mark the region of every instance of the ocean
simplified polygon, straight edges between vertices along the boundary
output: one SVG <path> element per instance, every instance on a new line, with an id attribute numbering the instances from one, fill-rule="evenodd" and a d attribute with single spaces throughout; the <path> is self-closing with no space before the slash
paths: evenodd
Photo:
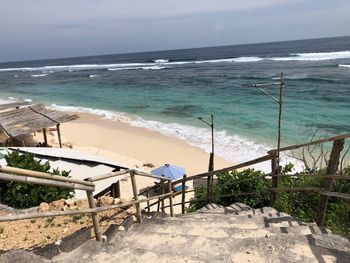
<path id="1" fill-rule="evenodd" d="M 210 148 L 210 128 L 196 118 L 201 117 L 205 118 L 214 115 L 215 130 L 216 154 L 231 162 L 242 162 L 262 155 L 272 148 L 276 148 L 278 107 L 277 103 L 251 86 L 251 84 L 275 82 L 280 74 L 284 72 L 285 80 L 282 128 L 282 146 L 298 143 L 308 140 L 310 135 L 316 133 L 318 137 L 335 135 L 350 132 L 350 37 L 331 38 L 216 47 L 84 57 L 5 63 L 0 63 L 0 97 L 9 100 L 22 100 L 40 102 L 57 109 L 97 114 L 105 118 L 123 121 L 135 126 L 142 127 L 184 140 L 209 152 Z M 266 88 L 271 94 L 278 97 L 279 88 L 275 86 Z"/>

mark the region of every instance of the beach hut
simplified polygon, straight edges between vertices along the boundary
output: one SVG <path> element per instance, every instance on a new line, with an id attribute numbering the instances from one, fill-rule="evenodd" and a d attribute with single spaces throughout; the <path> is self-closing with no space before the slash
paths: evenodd
<path id="1" fill-rule="evenodd" d="M 8 144 L 13 145 L 20 141 L 22 146 L 25 146 L 23 140 L 19 139 L 22 136 L 32 134 L 39 130 L 43 130 L 44 144 L 47 147 L 47 129 L 54 126 L 57 134 L 60 147 L 62 148 L 61 134 L 60 129 L 60 124 L 74 120 L 78 118 L 78 115 L 54 110 L 46 107 L 42 104 L 32 104 L 23 102 L 4 104 L 0 105 L 0 138 L 3 144 L 7 145 Z"/>

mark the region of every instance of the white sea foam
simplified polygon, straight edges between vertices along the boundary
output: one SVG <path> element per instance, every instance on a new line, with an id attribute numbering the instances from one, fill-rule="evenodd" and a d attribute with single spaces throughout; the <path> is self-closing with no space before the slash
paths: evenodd
<path id="1" fill-rule="evenodd" d="M 131 121 L 131 117 L 124 113 L 114 112 L 105 110 L 89 108 L 87 107 L 64 106 L 63 106 L 55 104 L 51 104 L 50 108 L 56 109 L 62 111 L 70 112 L 87 113 L 95 115 L 100 116 L 105 119 L 122 121 L 125 122 L 130 123 Z"/>
<path id="2" fill-rule="evenodd" d="M 116 112 L 98 109 L 93 109 L 84 107 L 60 106 L 52 103 L 51 107 L 58 110 L 73 112 L 88 113 L 103 117 L 105 119 L 116 120 L 124 122 L 136 127 L 140 127 L 155 131 L 168 136 L 181 139 L 193 146 L 198 147 L 209 153 L 211 148 L 211 134 L 209 129 L 174 123 L 165 123 L 157 121 L 147 120 L 137 116 L 132 116 L 126 113 Z M 231 162 L 238 163 L 246 161 L 265 155 L 270 148 L 266 145 L 257 143 L 244 137 L 237 135 L 230 135 L 224 130 L 215 132 L 215 147 L 217 155 Z M 268 161 L 251 167 L 261 170 L 269 173 L 271 164 Z M 295 169 L 301 170 L 302 166 L 299 162 L 283 155 L 282 161 L 282 165 L 292 161 L 297 164 Z"/>
<path id="3" fill-rule="evenodd" d="M 96 75 L 92 74 L 88 76 L 91 78 L 101 77 L 101 75 Z"/>
<path id="4" fill-rule="evenodd" d="M 29 98 L 23 98 L 24 101 L 28 102 L 32 102 L 33 100 Z"/>
<path id="5" fill-rule="evenodd" d="M 341 67 L 350 68 L 350 65 L 344 64 L 339 64 L 338 67 Z"/>
<path id="6" fill-rule="evenodd" d="M 146 67 L 142 67 L 142 69 L 149 70 L 157 70 L 164 69 L 167 67 L 163 66 L 150 66 Z"/>
<path id="7" fill-rule="evenodd" d="M 48 75 L 46 74 L 35 74 L 31 75 L 31 77 L 44 77 Z"/>
<path id="8" fill-rule="evenodd" d="M 157 60 L 153 60 L 153 62 L 158 63 L 164 63 L 169 62 L 169 59 L 155 59 Z"/>
<path id="9" fill-rule="evenodd" d="M 15 71 L 41 71 L 46 74 L 55 72 L 56 71 L 75 71 L 96 69 L 117 70 L 147 69 L 162 69 L 171 65 L 177 66 L 191 64 L 216 63 L 250 63 L 262 61 L 315 61 L 330 60 L 350 58 L 350 51 L 339 51 L 337 52 L 302 53 L 289 54 L 289 56 L 281 57 L 259 57 L 255 56 L 217 59 L 203 60 L 181 61 L 170 61 L 167 59 L 158 59 L 153 62 L 135 63 L 126 63 L 104 64 L 88 64 L 66 65 L 32 67 L 10 68 L 0 68 L 0 72 Z M 34 76 L 43 76 L 43 74 L 37 74 Z"/>
<path id="10" fill-rule="evenodd" d="M 291 56 L 285 57 L 281 57 L 269 58 L 270 60 L 277 61 L 315 61 L 330 60 L 341 59 L 350 58 L 350 51 L 341 51 L 337 52 L 329 52 L 309 53 L 301 53 L 291 54 Z"/>

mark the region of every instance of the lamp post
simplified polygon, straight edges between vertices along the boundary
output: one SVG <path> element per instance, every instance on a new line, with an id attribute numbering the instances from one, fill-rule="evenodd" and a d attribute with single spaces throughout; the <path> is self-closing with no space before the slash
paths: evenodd
<path id="1" fill-rule="evenodd" d="M 264 84 L 254 84 L 251 86 L 259 90 L 263 93 L 268 96 L 276 102 L 277 102 L 279 106 L 278 119 L 278 126 L 277 145 L 276 162 L 273 162 L 272 172 L 273 172 L 275 176 L 273 176 L 272 180 L 274 189 L 275 188 L 277 188 L 279 184 L 279 176 L 281 171 L 280 164 L 280 157 L 281 137 L 282 113 L 283 95 L 284 84 L 284 80 L 283 71 L 280 75 L 279 82 L 268 83 Z M 271 86 L 279 86 L 279 97 L 278 99 L 263 89 L 262 87 L 268 87 Z M 277 192 L 273 192 L 272 197 L 273 202 L 277 201 Z"/>
<path id="2" fill-rule="evenodd" d="M 209 161 L 208 171 L 210 172 L 214 170 L 214 117 L 212 113 L 210 116 L 210 123 L 205 120 L 201 117 L 199 117 L 197 118 L 206 124 L 210 127 L 211 127 L 211 150 Z M 207 197 L 209 203 L 211 200 L 211 187 L 213 184 L 213 177 L 212 175 L 207 177 Z"/>

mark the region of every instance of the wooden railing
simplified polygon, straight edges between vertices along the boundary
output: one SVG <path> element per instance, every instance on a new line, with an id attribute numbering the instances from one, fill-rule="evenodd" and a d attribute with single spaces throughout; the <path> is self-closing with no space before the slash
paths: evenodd
<path id="1" fill-rule="evenodd" d="M 164 212 L 166 208 L 169 208 L 170 216 L 173 216 L 173 207 L 181 204 L 181 213 L 185 213 L 185 205 L 191 201 L 186 201 L 186 194 L 195 191 L 195 189 L 185 189 L 186 183 L 187 182 L 202 178 L 207 178 L 221 173 L 243 168 L 263 162 L 267 161 L 271 161 L 271 173 L 263 175 L 264 178 L 271 178 L 271 188 L 267 191 L 271 193 L 273 203 L 277 200 L 279 192 L 300 191 L 315 191 L 320 192 L 320 201 L 316 221 L 318 225 L 323 226 L 328 203 L 329 196 L 350 199 L 350 194 L 346 193 L 332 192 L 333 184 L 333 180 L 350 180 L 350 176 L 344 176 L 336 175 L 337 169 L 339 164 L 340 154 L 343 148 L 345 139 L 349 138 L 350 134 L 342 135 L 298 145 L 295 145 L 269 151 L 267 155 L 239 164 L 209 172 L 199 174 L 191 176 L 184 175 L 181 179 L 174 181 L 132 169 L 109 173 L 101 176 L 81 180 L 44 173 L 4 166 L 0 166 L 0 180 L 20 182 L 21 183 L 27 183 L 81 190 L 86 191 L 89 207 L 88 209 L 64 211 L 54 211 L 5 216 L 0 216 L 0 222 L 46 217 L 63 216 L 81 214 L 91 214 L 92 218 L 95 235 L 97 240 L 101 241 L 102 237 L 99 225 L 99 218 L 98 213 L 113 209 L 135 206 L 137 220 L 140 224 L 142 221 L 140 203 L 147 202 L 146 208 L 149 213 L 151 206 L 158 205 L 157 212 L 160 208 Z M 333 147 L 330 156 L 325 176 L 310 174 L 306 174 L 282 175 L 277 168 L 277 152 L 280 152 L 332 141 L 333 141 Z M 100 207 L 95 206 L 93 193 L 95 189 L 94 182 L 120 176 L 130 174 L 132 188 L 134 197 L 132 201 L 116 205 L 111 205 Z M 279 179 L 285 176 L 305 176 L 322 177 L 324 180 L 324 188 L 312 187 L 285 188 L 279 187 Z M 142 176 L 159 179 L 160 183 L 146 189 L 141 194 L 146 193 L 146 198 L 139 199 L 140 194 L 137 188 L 136 180 L 136 176 Z M 261 177 L 254 177 L 231 182 L 224 185 L 232 185 L 259 179 Z M 235 193 L 218 196 L 215 197 L 224 197 L 244 195 L 254 195 L 259 193 L 251 192 L 245 193 Z M 206 189 L 209 193 L 207 202 L 211 202 L 213 197 L 213 190 L 216 186 L 212 184 Z M 158 188 L 161 193 L 150 197 L 149 192 Z M 181 202 L 173 204 L 173 198 L 178 195 L 181 195 Z M 173 191 L 174 187 L 180 184 L 182 185 L 182 191 L 178 192 Z M 169 199 L 169 205 L 164 204 L 165 199 Z M 155 200 L 154 204 L 149 202 Z"/>
<path id="2" fill-rule="evenodd" d="M 99 218 L 98 213 L 109 210 L 129 207 L 134 205 L 136 209 L 136 217 L 138 222 L 141 223 L 142 221 L 140 203 L 147 202 L 158 199 L 159 200 L 169 199 L 170 207 L 170 215 L 173 216 L 172 195 L 172 191 L 159 195 L 143 199 L 139 199 L 138 191 L 136 181 L 136 176 L 144 176 L 158 179 L 162 182 L 167 182 L 170 188 L 171 186 L 170 180 L 163 177 L 159 177 L 138 171 L 134 170 L 127 170 L 109 173 L 104 175 L 93 178 L 88 178 L 85 180 L 81 180 L 39 172 L 5 166 L 0 166 L 0 180 L 34 184 L 55 187 L 65 188 L 75 190 L 82 190 L 86 191 L 89 208 L 85 209 L 65 211 L 50 211 L 46 212 L 30 213 L 15 215 L 0 216 L 0 222 L 49 217 L 74 215 L 81 214 L 91 214 L 95 236 L 98 241 L 102 241 L 102 236 L 99 224 Z M 130 174 L 132 190 L 133 190 L 134 200 L 116 205 L 111 205 L 100 207 L 96 207 L 93 193 L 95 189 L 95 185 L 94 182 L 126 174 Z"/>
<path id="3" fill-rule="evenodd" d="M 185 204 L 189 203 L 186 199 L 186 194 L 195 191 L 195 189 L 185 189 L 185 183 L 191 181 L 202 178 L 207 178 L 225 172 L 236 170 L 267 161 L 271 161 L 271 173 L 263 175 L 264 178 L 271 178 L 271 188 L 267 191 L 271 193 L 272 206 L 275 203 L 278 197 L 278 193 L 282 192 L 301 191 L 315 191 L 320 193 L 320 200 L 318 208 L 316 222 L 319 226 L 323 227 L 328 204 L 328 200 L 330 196 L 346 199 L 350 199 L 350 193 L 346 193 L 332 192 L 334 180 L 350 180 L 350 176 L 346 176 L 336 175 L 337 169 L 339 165 L 340 154 L 343 148 L 345 140 L 349 138 L 350 134 L 345 134 L 337 136 L 331 137 L 296 145 L 270 150 L 267 155 L 239 164 L 209 172 L 207 172 L 191 176 L 184 175 L 183 178 L 172 182 L 172 188 L 180 184 L 182 185 L 182 189 L 181 193 L 176 193 L 182 195 L 181 202 L 173 204 L 173 206 L 181 205 L 183 215 L 185 212 Z M 313 145 L 321 144 L 327 142 L 333 142 L 333 144 L 326 171 L 326 175 L 312 174 L 294 174 L 282 175 L 281 171 L 278 167 L 277 152 L 289 151 Z M 290 177 L 311 177 L 324 179 L 324 187 L 298 187 L 288 188 L 279 186 L 280 178 L 287 176 Z M 245 193 L 233 193 L 214 197 L 226 197 L 242 195 L 255 195 L 261 193 L 250 192 Z M 209 193 L 207 203 L 211 202 L 213 198 L 213 193 L 214 185 L 206 186 L 206 188 Z M 251 178 L 238 180 L 229 184 L 239 184 L 247 181 L 251 181 L 259 179 L 259 177 L 255 177 Z M 150 207 L 160 203 L 158 201 L 148 205 L 148 211 Z M 166 205 L 163 209 L 168 207 Z M 222 183 L 220 186 L 224 186 Z"/>

